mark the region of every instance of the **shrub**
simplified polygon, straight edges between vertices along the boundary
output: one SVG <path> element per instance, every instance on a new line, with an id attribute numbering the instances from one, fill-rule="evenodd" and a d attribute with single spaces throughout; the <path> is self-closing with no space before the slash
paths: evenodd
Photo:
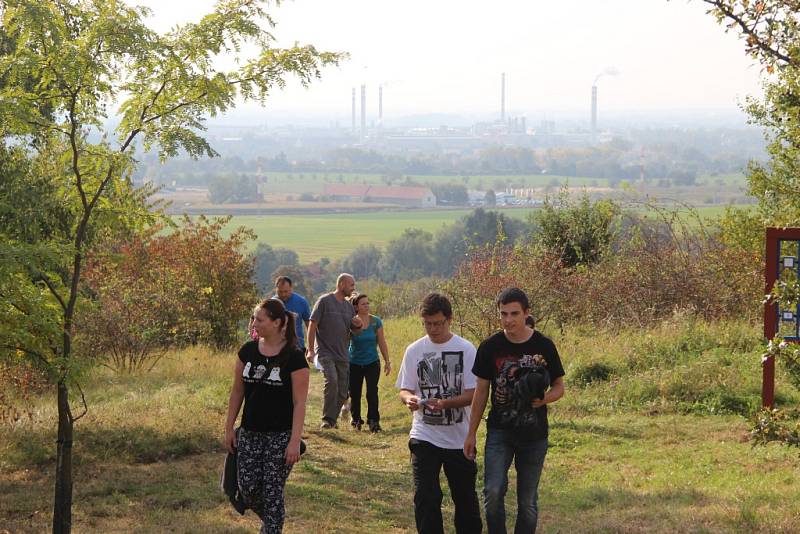
<path id="1" fill-rule="evenodd" d="M 608 381 L 614 372 L 613 367 L 601 362 L 593 362 L 587 364 L 581 365 L 570 371 L 569 378 L 571 382 L 581 385 L 588 385 L 595 382 L 603 382 Z"/>
<path id="2" fill-rule="evenodd" d="M 800 447 L 800 411 L 796 410 L 790 410 L 764 409 L 753 414 L 750 420 L 753 426 L 750 435 L 752 441 L 756 444 L 764 445 L 770 442 L 777 441 L 791 446 Z"/>
<path id="3" fill-rule="evenodd" d="M 606 252 L 591 264 L 572 264 L 566 260 L 562 246 L 546 247 L 542 243 L 505 247 L 499 245 L 474 250 L 448 285 L 448 291 L 457 302 L 458 315 L 480 339 L 499 326 L 493 298 L 503 287 L 518 286 L 527 292 L 532 304 L 532 311 L 539 324 L 546 325 L 552 321 L 559 329 L 568 324 L 587 324 L 617 328 L 654 325 L 678 313 L 710 319 L 734 317 L 753 321 L 761 309 L 763 266 L 759 255 L 738 249 L 729 249 L 714 238 L 701 232 L 692 233 L 685 229 L 662 232 L 629 231 L 627 241 Z"/>
<path id="4" fill-rule="evenodd" d="M 231 217 L 210 220 L 203 217 L 193 220 L 186 217 L 179 228 L 166 235 L 159 235 L 154 232 L 108 247 L 106 254 L 94 256 L 88 263 L 85 278 L 86 290 L 93 296 L 92 304 L 81 310 L 80 319 L 83 334 L 78 340 L 84 351 L 101 356 L 112 367 L 119 370 L 131 370 L 152 367 L 168 347 L 204 342 L 217 348 L 228 347 L 238 339 L 238 322 L 248 316 L 256 297 L 253 281 L 253 261 L 242 253 L 244 241 L 253 237 L 252 231 L 240 228 L 225 239 L 220 233 Z"/>

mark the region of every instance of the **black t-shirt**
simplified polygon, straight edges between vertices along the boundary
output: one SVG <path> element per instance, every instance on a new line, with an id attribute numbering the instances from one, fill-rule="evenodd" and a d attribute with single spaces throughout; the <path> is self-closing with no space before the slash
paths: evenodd
<path id="1" fill-rule="evenodd" d="M 516 438 L 524 440 L 537 440 L 548 436 L 547 404 L 534 410 L 530 405 L 530 400 L 514 398 L 522 388 L 515 388 L 516 382 L 536 365 L 538 355 L 543 356 L 550 382 L 565 375 L 556 347 L 552 341 L 536 330 L 527 341 L 520 343 L 512 343 L 501 330 L 480 343 L 472 371 L 476 376 L 490 381 L 492 405 L 487 420 L 487 426 L 514 431 Z"/>
<path id="2" fill-rule="evenodd" d="M 308 367 L 303 351 L 295 347 L 284 347 L 279 355 L 267 357 L 260 353 L 257 339 L 244 344 L 238 352 L 238 357 L 244 364 L 242 377 L 244 384 L 244 407 L 241 426 L 248 431 L 269 432 L 286 431 L 292 428 L 293 406 L 291 372 Z"/>

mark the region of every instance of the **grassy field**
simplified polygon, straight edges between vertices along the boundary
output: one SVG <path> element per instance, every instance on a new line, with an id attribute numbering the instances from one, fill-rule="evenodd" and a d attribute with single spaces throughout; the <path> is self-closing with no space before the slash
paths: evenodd
<path id="1" fill-rule="evenodd" d="M 316 261 L 323 257 L 337 259 L 345 256 L 362 244 L 374 244 L 382 249 L 391 239 L 399 237 L 406 228 L 419 228 L 434 233 L 444 225 L 452 223 L 468 214 L 470 210 L 408 210 L 404 211 L 387 211 L 363 213 L 339 213 L 331 214 L 244 216 L 235 216 L 229 225 L 231 229 L 241 225 L 252 228 L 258 236 L 258 242 L 264 242 L 276 247 L 287 247 L 299 253 L 301 263 Z M 525 218 L 533 209 L 507 209 L 502 212 L 510 217 Z"/>
<path id="2" fill-rule="evenodd" d="M 294 250 L 299 254 L 301 263 L 313 262 L 323 257 L 338 259 L 347 255 L 361 244 L 373 244 L 382 249 L 391 240 L 397 238 L 408 228 L 419 228 L 434 233 L 443 226 L 452 223 L 471 212 L 466 210 L 417 210 L 295 215 L 234 216 L 228 227 L 228 232 L 241 225 L 253 229 L 258 237 L 256 241 L 250 242 L 249 249 L 253 250 L 259 242 L 267 243 L 274 247 L 284 247 Z M 700 217 L 707 219 L 719 216 L 725 211 L 722 205 L 696 208 Z M 526 218 L 537 208 L 508 208 L 499 211 L 507 216 L 522 219 Z"/>
<path id="3" fill-rule="evenodd" d="M 567 372 L 567 395 L 551 409 L 551 445 L 540 490 L 540 532 L 551 533 L 796 532 L 800 510 L 800 453 L 782 446 L 754 447 L 748 441 L 748 424 L 741 414 L 757 406 L 760 376 L 758 327 L 741 323 L 709 324 L 678 317 L 657 329 L 610 334 L 593 331 L 570 331 L 556 337 Z M 213 533 L 258 531 L 255 515 L 237 516 L 216 487 L 223 455 L 219 447 L 234 355 L 195 349 L 174 354 L 151 373 L 121 376 L 99 369 L 85 388 L 90 411 L 76 426 L 75 460 L 74 531 L 91 533 L 142 532 Z M 395 533 L 413 532 L 412 484 L 406 439 L 411 417 L 397 401 L 393 375 L 381 381 L 382 434 L 344 430 L 319 432 L 321 381 L 318 373 L 313 374 L 305 436 L 310 449 L 289 478 L 286 533 Z M 48 530 L 51 511 L 55 418 L 52 394 L 30 400 L 31 416 L 0 428 L 0 532 L 38 533 Z M 422 333 L 417 318 L 386 321 L 386 331 L 396 369 L 404 346 Z M 779 403 L 797 405 L 800 393 L 779 379 Z M 452 504 L 445 496 L 446 532 L 452 532 Z M 507 499 L 510 522 L 515 513 L 513 477 Z M 602 377 L 593 372 L 601 363 L 611 370 Z"/>

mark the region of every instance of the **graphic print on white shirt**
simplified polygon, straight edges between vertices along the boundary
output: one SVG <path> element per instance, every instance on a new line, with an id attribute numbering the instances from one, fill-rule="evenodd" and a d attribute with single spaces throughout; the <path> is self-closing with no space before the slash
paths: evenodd
<path id="1" fill-rule="evenodd" d="M 464 351 L 443 351 L 441 352 L 427 352 L 423 354 L 417 365 L 418 386 L 423 400 L 432 399 L 446 399 L 460 395 L 463 391 L 464 377 Z M 435 425 L 451 425 L 455 423 L 461 423 L 464 419 L 464 408 L 450 408 L 443 410 L 434 410 L 423 402 L 422 414 L 424 423 Z"/>

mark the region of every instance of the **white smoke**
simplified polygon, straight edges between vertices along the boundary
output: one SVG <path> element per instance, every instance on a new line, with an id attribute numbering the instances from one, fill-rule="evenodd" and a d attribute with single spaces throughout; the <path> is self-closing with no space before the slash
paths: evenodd
<path id="1" fill-rule="evenodd" d="M 597 74 L 592 85 L 596 85 L 600 78 L 607 76 L 617 76 L 621 74 L 617 68 L 613 67 L 609 67 Z"/>

